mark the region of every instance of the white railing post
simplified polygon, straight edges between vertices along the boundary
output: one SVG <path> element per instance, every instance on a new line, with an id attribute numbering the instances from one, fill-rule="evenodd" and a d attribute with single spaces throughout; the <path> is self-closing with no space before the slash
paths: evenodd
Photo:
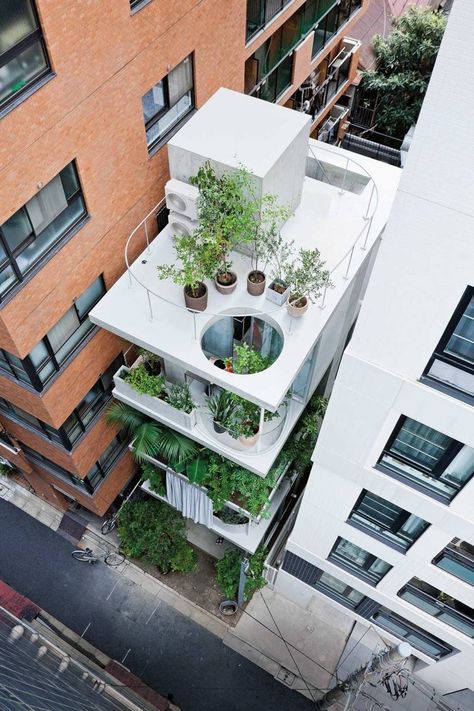
<path id="1" fill-rule="evenodd" d="M 144 228 L 145 226 L 145 234 L 147 246 L 147 253 L 150 253 L 150 248 L 148 231 L 147 222 L 148 215 L 145 219 Z"/>
<path id="2" fill-rule="evenodd" d="M 345 191 L 346 178 L 348 170 L 349 158 L 346 158 L 346 164 L 343 177 L 342 185 L 340 191 L 339 189 L 339 194 L 342 195 L 346 192 Z"/>
<path id="3" fill-rule="evenodd" d="M 370 219 L 368 216 L 370 209 L 375 189 L 375 182 L 372 178 L 372 188 L 367 208 L 366 213 L 363 218 L 364 220 L 368 220 Z"/>
<path id="4" fill-rule="evenodd" d="M 354 245 L 351 250 L 350 252 L 347 269 L 345 274 L 343 278 L 346 280 L 348 279 L 349 271 L 351 264 L 354 251 L 355 247 L 355 245 Z"/>
<path id="5" fill-rule="evenodd" d="M 147 289 L 146 289 L 148 301 L 149 308 L 150 314 L 150 320 L 153 321 L 153 312 L 152 308 L 150 291 Z"/>
<path id="6" fill-rule="evenodd" d="M 364 243 L 360 249 L 366 251 L 367 247 L 368 239 L 373 219 L 373 215 L 372 215 L 369 220 L 367 224 L 367 229 L 365 238 Z"/>

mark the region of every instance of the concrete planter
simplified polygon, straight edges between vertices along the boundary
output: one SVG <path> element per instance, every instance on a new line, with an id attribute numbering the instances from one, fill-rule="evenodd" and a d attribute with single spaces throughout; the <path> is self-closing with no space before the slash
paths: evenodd
<path id="1" fill-rule="evenodd" d="M 193 428 L 196 423 L 196 409 L 189 414 L 182 411 L 178 410 L 159 398 L 149 395 L 139 393 L 126 382 L 123 377 L 130 369 L 123 366 L 114 376 L 114 382 L 116 391 L 118 396 L 123 395 L 126 400 L 131 402 L 132 407 L 136 402 L 136 409 L 142 412 L 149 412 L 152 417 L 155 415 L 157 420 L 165 420 L 173 422 L 189 430 Z"/>
<path id="2" fill-rule="evenodd" d="M 258 270 L 249 273 L 247 277 L 247 290 L 250 295 L 255 296 L 259 296 L 263 294 L 265 289 L 266 283 L 266 277 L 264 273 Z M 256 274 L 263 276 L 262 280 L 258 282 L 252 281 L 249 277 Z"/>
<path id="3" fill-rule="evenodd" d="M 266 299 L 278 305 L 278 306 L 282 306 L 287 300 L 290 294 L 290 285 L 281 293 L 280 293 L 274 289 L 275 281 L 272 281 L 266 290 Z M 280 283 L 284 286 L 284 281 Z"/>
<path id="4" fill-rule="evenodd" d="M 201 283 L 204 288 L 204 292 L 201 296 L 195 297 L 190 294 L 187 286 L 183 290 L 185 302 L 187 308 L 194 311 L 203 311 L 207 308 L 208 298 L 208 291 L 207 286 L 203 283 Z"/>
<path id="5" fill-rule="evenodd" d="M 237 276 L 235 272 L 229 271 L 228 273 L 232 275 L 233 281 L 227 285 L 225 284 L 221 284 L 218 280 L 216 276 L 215 280 L 215 286 L 218 292 L 224 295 L 230 294 L 236 289 L 237 283 Z"/>

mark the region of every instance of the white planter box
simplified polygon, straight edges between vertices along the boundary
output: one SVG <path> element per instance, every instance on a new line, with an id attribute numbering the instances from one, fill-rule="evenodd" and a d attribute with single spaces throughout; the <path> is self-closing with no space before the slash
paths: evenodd
<path id="1" fill-rule="evenodd" d="M 289 296 L 290 292 L 290 286 L 288 286 L 286 290 L 281 294 L 270 287 L 274 284 L 273 280 L 267 288 L 265 293 L 266 299 L 278 305 L 278 306 L 282 306 L 287 300 Z"/>
<path id="2" fill-rule="evenodd" d="M 150 412 L 152 417 L 155 414 L 158 421 L 170 421 L 190 430 L 196 423 L 196 409 L 189 414 L 182 411 L 178 410 L 159 398 L 149 395 L 140 393 L 132 387 L 123 379 L 123 375 L 129 371 L 129 368 L 122 366 L 120 370 L 114 375 L 114 382 L 117 393 L 121 394 L 129 400 L 137 402 L 137 408 L 141 411 L 146 410 Z"/>

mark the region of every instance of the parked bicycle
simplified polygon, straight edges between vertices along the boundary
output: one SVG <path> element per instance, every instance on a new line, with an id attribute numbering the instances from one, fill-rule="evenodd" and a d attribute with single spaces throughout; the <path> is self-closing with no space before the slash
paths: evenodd
<path id="1" fill-rule="evenodd" d="M 78 549 L 71 552 L 73 558 L 79 561 L 92 564 L 102 560 L 109 566 L 116 567 L 125 561 L 125 555 L 119 552 L 115 552 L 107 550 L 102 554 L 96 554 L 89 547 L 84 549 Z"/>
<path id="2" fill-rule="evenodd" d="M 112 514 L 108 518 L 104 520 L 101 526 L 101 531 L 103 535 L 107 535 L 118 526 L 118 522 L 120 510 L 120 508 Z M 131 500 L 141 482 L 141 478 L 135 485 L 131 492 L 126 497 L 123 502 L 124 503 Z"/>

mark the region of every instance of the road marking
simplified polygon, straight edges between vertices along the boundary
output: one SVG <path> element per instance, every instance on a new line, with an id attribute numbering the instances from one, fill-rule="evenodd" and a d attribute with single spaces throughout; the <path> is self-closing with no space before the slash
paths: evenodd
<path id="1" fill-rule="evenodd" d="M 91 622 L 88 623 L 88 624 L 81 635 L 81 638 L 85 635 L 91 625 Z"/>
<path id="2" fill-rule="evenodd" d="M 148 624 L 153 616 L 160 605 L 161 601 L 159 599 L 155 607 L 147 619 L 145 623 L 146 624 Z"/>
<path id="3" fill-rule="evenodd" d="M 119 583 L 121 579 L 122 578 L 118 578 L 111 590 L 109 594 L 106 599 L 107 600 L 109 600 L 113 593 L 115 589 Z"/>
<path id="4" fill-rule="evenodd" d="M 131 651 L 131 649 L 130 647 L 124 656 L 121 662 L 123 664 L 125 661 L 128 655 Z"/>

